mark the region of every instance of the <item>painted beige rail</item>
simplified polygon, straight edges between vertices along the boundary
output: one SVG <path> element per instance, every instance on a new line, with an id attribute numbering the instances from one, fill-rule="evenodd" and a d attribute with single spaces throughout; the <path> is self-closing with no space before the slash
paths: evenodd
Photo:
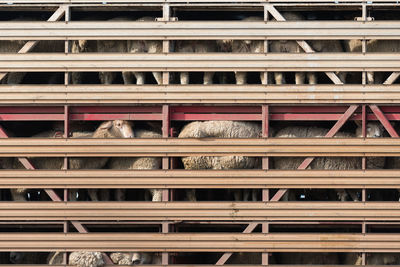
<path id="1" fill-rule="evenodd" d="M 75 71 L 126 71 L 130 70 L 141 71 L 254 71 L 400 71 L 400 55 L 396 53 L 372 53 L 368 54 L 356 53 L 296 53 L 238 54 L 228 53 L 186 54 L 182 53 L 162 54 L 138 54 L 92 53 L 81 54 L 41 53 L 30 53 L 26 54 L 0 54 L 0 72 L 10 72 L 17 71 L 22 72 L 47 71 L 52 72 Z"/>
<path id="2" fill-rule="evenodd" d="M 1 233 L 0 238 L 0 251 L 55 251 L 59 250 L 68 251 L 80 250 L 91 251 L 155 251 L 172 252 L 177 251 L 184 252 L 188 251 L 207 252 L 218 251 L 222 252 L 231 251 L 276 252 L 274 251 L 299 252 L 324 251 L 339 252 L 400 252 L 400 234 L 385 234 L 370 233 L 364 234 L 339 233 L 323 234 L 295 233 L 270 234 L 254 233 L 249 234 L 235 233 L 112 233 L 89 233 L 85 234 L 75 233 Z"/>
<path id="3" fill-rule="evenodd" d="M 138 170 L 23 170 L 0 170 L 0 188 L 120 188 L 400 188 L 400 178 L 398 170 L 353 170 L 349 171 L 319 170 L 248 170 L 244 169 L 239 172 L 235 170 Z"/>
<path id="4" fill-rule="evenodd" d="M 75 21 L 63 22 L 12 22 L 2 21 L 0 25 L 0 40 L 52 40 L 95 39 L 117 39 L 124 40 L 128 39 L 175 40 L 189 39 L 193 40 L 228 39 L 239 39 L 274 40 L 291 39 L 295 40 L 310 39 L 342 40 L 347 39 L 400 39 L 400 21 L 374 21 L 365 23 L 356 21 L 272 21 L 266 22 L 224 21 L 201 21 L 153 22 L 134 22 L 130 21 L 120 22 L 101 21 L 95 22 L 79 22 Z"/>
<path id="5" fill-rule="evenodd" d="M 248 85 L 244 86 L 236 85 L 171 85 L 159 86 L 153 85 L 67 85 L 0 85 L 0 104 L 123 104 L 132 103 L 149 104 L 180 103 L 205 104 L 238 104 L 301 103 L 386 103 L 388 104 L 400 103 L 400 85 L 390 85 L 273 85 Z"/>
<path id="6" fill-rule="evenodd" d="M 0 157 L 21 157 L 30 156 L 43 157 L 86 156 L 90 157 L 111 156 L 152 156 L 156 157 L 195 156 L 199 155 L 210 156 L 238 155 L 249 156 L 364 156 L 400 156 L 400 138 L 374 138 L 368 139 L 354 138 L 350 139 L 328 138 L 317 138 L 301 139 L 293 138 L 283 139 L 279 138 L 259 139 L 180 139 L 176 138 L 164 139 L 60 139 L 24 138 L 13 138 L 11 139 L 0 139 Z"/>
<path id="7" fill-rule="evenodd" d="M 295 221 L 400 221 L 400 215 L 399 202 L 276 202 L 158 202 L 153 202 L 146 202 L 19 202 L 0 202 L 0 220 L 37 220 L 41 221 L 62 220 L 118 221 L 125 220 L 160 221 L 166 220 L 173 221 L 182 221 L 186 220 L 195 221 L 264 221 L 280 221 L 284 220 Z"/>

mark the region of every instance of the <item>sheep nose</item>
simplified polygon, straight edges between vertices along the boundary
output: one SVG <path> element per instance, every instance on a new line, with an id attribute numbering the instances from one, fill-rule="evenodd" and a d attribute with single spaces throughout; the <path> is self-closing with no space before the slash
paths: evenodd
<path id="1" fill-rule="evenodd" d="M 134 265 L 139 265 L 141 263 L 139 259 L 135 260 L 131 263 Z"/>

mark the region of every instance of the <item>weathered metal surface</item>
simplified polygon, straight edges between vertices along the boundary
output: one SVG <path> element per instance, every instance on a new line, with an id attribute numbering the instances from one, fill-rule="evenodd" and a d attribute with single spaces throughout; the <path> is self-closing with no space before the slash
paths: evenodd
<path id="1" fill-rule="evenodd" d="M 119 22 L 104 21 L 92 22 L 85 21 L 51 22 L 14 22 L 1 21 L 0 26 L 0 40 L 67 40 L 79 39 L 92 40 L 106 39 L 119 40 L 136 39 L 141 40 L 145 39 L 158 40 L 191 40 L 234 39 L 271 40 L 289 39 L 294 40 L 330 40 L 335 39 L 339 40 L 350 39 L 400 39 L 400 21 L 372 21 L 366 23 L 359 21 L 270 21 L 266 23 L 262 21 L 249 22 L 245 21 L 203 21 L 137 22 L 133 21 Z"/>
<path id="2" fill-rule="evenodd" d="M 303 170 L 243 170 L 233 170 L 64 170 L 0 170 L 0 188 L 150 188 L 261 188 L 367 188 L 384 189 L 400 187 L 400 178 L 398 170 Z"/>
<path id="3" fill-rule="evenodd" d="M 396 84 L 391 86 L 377 85 L 283 85 L 212 85 L 208 86 L 198 85 L 170 85 L 162 86 L 146 85 L 142 86 L 128 85 L 70 85 L 66 86 L 60 85 L 15 85 L 11 86 L 5 85 L 0 86 L 0 105 L 23 104 L 27 105 L 36 104 L 163 104 L 167 103 L 176 104 L 182 103 L 199 104 L 289 104 L 301 103 L 316 104 L 372 103 L 389 104 L 400 104 L 400 86 Z"/>
<path id="4" fill-rule="evenodd" d="M 61 220 L 80 221 L 84 220 L 97 221 L 120 221 L 127 220 L 150 221 L 180 221 L 184 220 L 197 221 L 251 221 L 255 222 L 270 221 L 372 221 L 400 221 L 400 215 L 399 202 L 278 202 L 150 202 L 102 202 L 0 202 L 0 220 L 39 220 L 44 221 Z M 87 233 L 87 231 L 78 230 L 83 233 Z"/>
<path id="5" fill-rule="evenodd" d="M 267 234 L 259 233 L 244 234 L 240 233 L 152 233 L 89 233 L 85 234 L 75 233 L 2 233 L 0 237 L 0 251 L 56 251 L 60 250 L 67 251 L 81 250 L 90 251 L 139 251 L 188 252 L 192 251 L 201 252 L 240 252 L 262 252 L 266 251 L 275 252 L 283 251 L 288 252 L 324 252 L 328 251 L 335 252 L 400 252 L 399 234 L 392 233 L 388 234 L 370 233 L 365 234 L 337 233 L 324 234 L 314 233 L 271 233 Z"/>
<path id="6" fill-rule="evenodd" d="M 297 138 L 241 139 L 180 139 L 176 138 L 166 139 L 110 139 L 106 140 L 102 139 L 69 139 L 59 138 L 55 139 L 31 138 L 15 138 L 11 139 L 0 139 L 0 157 L 16 157 L 39 156 L 46 157 L 85 156 L 92 157 L 113 156 L 117 157 L 126 156 L 173 157 L 178 156 L 215 156 L 236 155 L 260 157 L 275 156 L 378 156 L 386 157 L 391 156 L 400 156 L 400 140 L 396 138 L 372 138 L 368 139 L 354 138 L 343 139 L 339 138 L 311 138 L 307 139 Z"/>
<path id="7" fill-rule="evenodd" d="M 0 54 L 0 72 L 34 72 L 43 71 L 54 72 L 77 71 L 199 71 L 329 71 L 400 71 L 400 55 L 396 53 L 310 53 L 268 53 L 264 54 L 230 53 L 215 53 L 197 54 L 171 53 L 167 54 L 115 53 L 89 53 L 85 54 L 43 53 L 11 54 Z"/>

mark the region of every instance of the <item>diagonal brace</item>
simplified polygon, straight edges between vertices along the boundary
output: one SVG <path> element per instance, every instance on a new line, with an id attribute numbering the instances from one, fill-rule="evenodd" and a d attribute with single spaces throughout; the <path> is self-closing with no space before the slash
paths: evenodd
<path id="1" fill-rule="evenodd" d="M 47 21 L 57 21 L 60 19 L 61 19 L 65 12 L 66 8 L 66 6 L 60 6 Z M 40 41 L 28 41 L 18 52 L 19 54 L 23 53 L 27 53 L 33 49 L 37 44 Z M 7 73 L 0 73 L 0 82 L 6 77 Z"/>
<path id="2" fill-rule="evenodd" d="M 371 105 L 369 105 L 369 106 L 377 118 L 379 120 L 390 135 L 392 137 L 399 137 L 399 136 L 396 131 L 391 124 L 384 114 L 377 105 L 373 104 Z"/>
<path id="3" fill-rule="evenodd" d="M 224 265 L 229 259 L 232 255 L 234 253 L 230 252 L 227 252 L 222 255 L 215 265 Z M 254 230 L 258 225 L 258 223 L 250 223 L 243 232 L 244 233 L 250 233 L 254 231 Z"/>
<path id="4" fill-rule="evenodd" d="M 269 13 L 278 21 L 286 21 L 286 20 L 274 6 L 270 4 L 266 4 L 265 6 Z M 307 53 L 314 53 L 315 51 L 313 49 L 306 41 L 302 40 L 296 40 L 296 41 L 301 48 Z M 342 82 L 339 77 L 333 72 L 326 72 L 326 75 L 331 79 L 334 84 L 343 84 L 343 80 Z"/>
<path id="5" fill-rule="evenodd" d="M 326 138 L 333 137 L 348 120 L 354 113 L 357 109 L 359 105 L 351 105 L 347 110 L 339 119 L 335 124 L 328 132 L 325 136 Z M 287 189 L 281 189 L 272 197 L 271 201 L 279 201 L 287 191 Z M 314 157 L 310 157 L 308 158 L 307 158 L 302 162 L 298 168 L 299 169 L 305 169 L 311 164 L 314 159 Z"/>

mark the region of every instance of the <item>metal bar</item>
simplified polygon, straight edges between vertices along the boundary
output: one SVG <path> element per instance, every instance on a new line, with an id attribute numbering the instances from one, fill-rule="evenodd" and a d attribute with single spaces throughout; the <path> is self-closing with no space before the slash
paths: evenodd
<path id="1" fill-rule="evenodd" d="M 389 85 L 394 83 L 400 75 L 400 72 L 393 72 L 384 82 L 383 84 L 385 85 Z"/>
<path id="2" fill-rule="evenodd" d="M 254 188 L 262 189 L 269 188 L 341 188 L 349 189 L 354 188 L 380 189 L 400 187 L 400 179 L 397 170 L 277 170 L 271 169 L 267 171 L 263 170 L 221 170 L 102 170 L 6 170 L 0 170 L 0 188 L 55 188 L 60 189 L 69 188 L 144 188 L 148 189 L 155 188 Z"/>
<path id="3" fill-rule="evenodd" d="M 379 120 L 388 132 L 389 133 L 391 137 L 399 137 L 399 136 L 396 131 L 391 124 L 384 114 L 377 105 L 371 104 L 373 105 L 369 105 L 369 106 L 375 115 Z"/>
<path id="4" fill-rule="evenodd" d="M 239 6 L 253 4 L 262 4 L 266 1 L 256 0 L 245 0 L 241 1 L 233 0 L 195 0 L 197 1 L 189 0 L 170 0 L 166 1 L 162 0 L 154 0 L 146 4 L 139 0 L 110 0 L 106 2 L 99 1 L 77 0 L 40 0 L 36 1 L 32 0 L 15 0 L 11 3 L 5 0 L 1 0 L 0 4 L 16 6 L 28 5 L 34 7 L 41 7 L 46 6 L 51 7 L 55 4 L 66 4 L 86 7 L 87 5 L 94 6 L 105 6 L 108 8 L 115 6 L 129 6 L 128 3 L 137 3 L 141 6 L 160 6 L 165 3 L 174 4 L 178 4 L 185 3 L 185 6 L 202 6 L 206 5 L 208 7 L 212 4 L 228 4 L 235 6 Z M 324 5 L 336 7 L 340 6 L 350 7 L 354 6 L 359 7 L 366 0 L 345 0 L 338 2 L 334 0 L 309 0 L 305 1 L 291 0 L 270 0 L 269 2 L 277 5 L 281 4 L 288 5 L 293 4 L 295 6 Z M 368 6 L 393 5 L 399 4 L 396 0 L 375 0 L 372 2 L 367 2 Z"/>
<path id="5" fill-rule="evenodd" d="M 400 252 L 399 234 L 382 234 L 376 233 L 372 234 L 332 233 L 328 234 L 288 233 L 271 233 L 267 235 L 260 233 L 251 233 L 247 234 L 237 233 L 171 233 L 167 235 L 162 233 L 90 233 L 86 234 L 72 233 L 3 233 L 0 237 L 0 251 L 56 251 L 62 249 L 66 251 L 74 251 L 78 250 L 93 251 L 105 250 L 110 252 L 119 251 L 135 251 L 196 252 L 222 252 L 228 250 L 232 252 L 262 252 L 267 249 L 272 252 L 362 252 Z"/>
<path id="6" fill-rule="evenodd" d="M 396 53 L 369 53 L 365 54 L 359 53 L 272 53 L 258 54 L 236 53 L 198 53 L 194 54 L 174 53 L 165 54 L 117 53 L 73 53 L 69 54 L 59 53 L 47 53 L 45 59 L 43 53 L 11 54 L 0 54 L 0 71 L 15 72 L 36 72 L 40 71 L 57 72 L 73 71 L 77 72 L 88 71 L 159 71 L 163 72 L 174 71 L 271 71 L 325 71 L 329 72 L 338 71 L 400 71 L 400 55 Z"/>
<path id="7" fill-rule="evenodd" d="M 204 156 L 214 156 L 235 155 L 259 157 L 278 156 L 292 157 L 297 156 L 328 156 L 332 157 L 347 156 L 355 157 L 368 156 L 400 156 L 400 140 L 395 138 L 370 138 L 366 139 L 346 138 L 288 138 L 242 139 L 214 139 L 210 138 L 198 139 L 181 139 L 177 138 L 161 139 L 78 139 L 48 138 L 11 138 L 9 139 L 0 139 L 0 157 L 111 157 L 135 156 L 159 157 Z"/>
<path id="8" fill-rule="evenodd" d="M 0 21 L 0 27 L 1 35 L 0 40 L 76 40 L 147 40 L 145 39 L 166 41 L 173 40 L 221 40 L 225 39 L 258 40 L 281 40 L 340 40 L 361 39 L 400 40 L 400 21 L 386 21 L 382 20 L 365 23 L 354 21 L 283 21 L 281 16 L 274 14 L 278 17 L 277 21 L 243 21 L 167 21 L 161 20 L 157 22 L 119 21 L 69 21 L 46 22 L 32 21 L 19 22 L 15 21 Z M 304 46 L 303 41 L 298 41 Z M 307 52 L 312 51 L 307 47 Z"/>
<path id="9" fill-rule="evenodd" d="M 312 103 L 317 104 L 327 104 L 360 103 L 374 104 L 378 103 L 394 105 L 400 103 L 400 86 L 395 84 L 387 86 L 370 84 L 365 86 L 359 85 L 345 85 L 341 86 L 327 85 L 249 85 L 245 86 L 235 85 L 211 85 L 207 86 L 201 85 L 172 85 L 162 86 L 144 85 L 140 86 L 132 85 L 70 85 L 66 86 L 60 85 L 2 85 L 0 92 L 0 105 L 30 104 L 34 105 L 41 104 L 57 104 L 62 105 L 71 104 L 164 104 L 169 103 L 178 104 L 183 103 L 200 104 L 296 104 Z M 73 114 L 75 107 L 71 107 Z M 102 112 L 107 113 L 106 109 Z M 22 108 L 16 106 L 13 108 Z M 273 113 L 274 107 L 271 107 Z"/>

